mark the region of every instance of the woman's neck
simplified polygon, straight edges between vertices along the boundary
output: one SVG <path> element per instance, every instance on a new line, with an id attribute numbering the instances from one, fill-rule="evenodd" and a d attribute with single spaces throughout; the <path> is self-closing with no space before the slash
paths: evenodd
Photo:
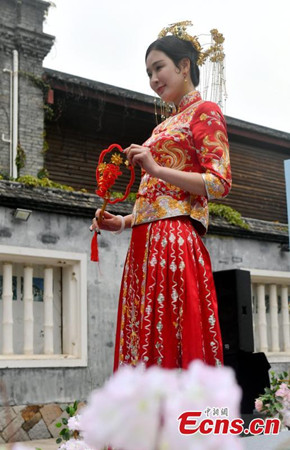
<path id="1" fill-rule="evenodd" d="M 178 108 L 184 97 L 190 93 L 191 93 L 195 91 L 195 87 L 191 82 L 190 85 L 188 85 L 185 91 L 179 100 L 177 104 L 175 104 L 176 109 L 178 109 Z"/>

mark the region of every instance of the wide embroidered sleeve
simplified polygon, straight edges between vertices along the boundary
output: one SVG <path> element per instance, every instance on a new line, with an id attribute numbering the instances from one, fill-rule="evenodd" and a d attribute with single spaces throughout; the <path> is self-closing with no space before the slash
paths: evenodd
<path id="1" fill-rule="evenodd" d="M 191 130 L 193 138 L 194 146 L 196 150 L 198 159 L 202 169 L 202 174 L 205 184 L 208 200 L 227 196 L 231 188 L 232 181 L 230 164 L 228 139 L 225 120 L 219 107 L 215 103 L 209 102 L 203 102 L 196 110 L 191 123 Z"/>

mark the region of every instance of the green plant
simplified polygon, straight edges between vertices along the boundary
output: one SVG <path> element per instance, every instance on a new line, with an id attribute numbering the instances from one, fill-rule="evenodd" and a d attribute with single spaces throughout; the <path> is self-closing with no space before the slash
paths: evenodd
<path id="1" fill-rule="evenodd" d="M 44 102 L 43 107 L 45 120 L 49 121 L 53 119 L 54 115 L 54 111 L 52 107 L 46 103 L 47 96 L 50 89 L 50 85 L 44 81 L 42 77 L 37 76 L 34 74 L 30 72 L 23 71 L 19 71 L 19 75 L 31 81 L 35 86 L 41 90 L 43 94 L 43 98 Z"/>
<path id="2" fill-rule="evenodd" d="M 51 121 L 53 119 L 54 115 L 54 111 L 52 107 L 46 104 L 43 105 L 45 120 L 47 121 Z"/>
<path id="3" fill-rule="evenodd" d="M 136 195 L 138 194 L 131 192 L 128 196 L 126 200 L 133 203 L 136 201 Z M 119 198 L 123 197 L 124 194 L 120 192 L 114 191 L 111 194 L 112 198 Z"/>
<path id="4" fill-rule="evenodd" d="M 214 203 L 209 203 L 209 213 L 212 215 L 224 218 L 228 222 L 233 225 L 238 226 L 245 229 L 249 229 L 249 225 L 244 221 L 240 213 L 232 208 L 228 206 L 220 204 Z"/>
<path id="5" fill-rule="evenodd" d="M 41 77 L 37 76 L 34 74 L 30 72 L 22 71 L 20 69 L 19 74 L 19 75 L 24 77 L 24 78 L 28 79 L 37 87 L 43 91 L 43 95 L 46 96 L 49 89 L 50 89 L 50 85 L 44 81 Z"/>
<path id="6" fill-rule="evenodd" d="M 6 180 L 13 181 L 15 180 L 11 177 L 10 176 L 7 172 L 0 172 L 0 180 Z"/>
<path id="7" fill-rule="evenodd" d="M 38 179 L 49 178 L 49 173 L 46 168 L 42 168 L 38 171 L 37 176 Z"/>
<path id="8" fill-rule="evenodd" d="M 44 154 L 48 151 L 49 147 L 49 145 L 46 138 L 46 130 L 44 130 L 42 134 L 43 143 L 42 154 Z"/>
<path id="9" fill-rule="evenodd" d="M 26 157 L 25 151 L 24 150 L 22 146 L 18 142 L 17 149 L 17 154 L 15 159 L 15 163 L 17 168 L 17 175 L 19 178 L 21 169 L 25 167 Z"/>
<path id="10" fill-rule="evenodd" d="M 55 182 L 46 177 L 45 176 L 45 171 L 43 174 L 43 178 L 39 178 L 29 175 L 25 175 L 17 178 L 16 182 L 17 181 L 24 184 L 25 185 L 31 187 L 44 187 L 61 189 L 67 191 L 71 192 L 75 190 L 72 187 Z"/>
<path id="11" fill-rule="evenodd" d="M 63 441 L 67 441 L 78 436 L 78 432 L 76 431 L 71 431 L 68 427 L 68 418 L 63 418 L 62 417 L 61 422 L 57 422 L 55 426 L 60 429 L 59 436 L 56 440 L 56 443 L 59 444 Z M 75 401 L 72 405 L 68 405 L 65 410 L 70 418 L 76 415 L 78 408 L 79 401 Z"/>

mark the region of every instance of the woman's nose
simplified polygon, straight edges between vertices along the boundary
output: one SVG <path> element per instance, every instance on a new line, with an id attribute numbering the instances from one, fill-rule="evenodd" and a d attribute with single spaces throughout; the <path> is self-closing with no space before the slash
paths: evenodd
<path id="1" fill-rule="evenodd" d="M 158 78 L 156 73 L 153 73 L 150 80 L 151 86 L 154 86 L 158 84 Z"/>

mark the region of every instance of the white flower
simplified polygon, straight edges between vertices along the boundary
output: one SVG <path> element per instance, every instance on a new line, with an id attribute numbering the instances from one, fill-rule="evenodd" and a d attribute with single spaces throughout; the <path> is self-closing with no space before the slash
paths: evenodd
<path id="1" fill-rule="evenodd" d="M 74 416 L 73 416 L 68 419 L 68 428 L 73 431 L 79 431 L 81 430 L 80 425 L 80 415 L 78 414 Z"/>
<path id="2" fill-rule="evenodd" d="M 167 374 L 162 372 L 156 368 L 145 370 L 140 367 L 134 368 L 125 365 L 119 369 L 103 388 L 92 393 L 87 407 L 83 408 L 80 420 L 81 427 L 85 441 L 93 445 L 107 445 L 128 450 L 151 450 L 154 446 L 159 425 L 160 409 L 160 398 L 168 392 L 169 386 Z"/>
<path id="3" fill-rule="evenodd" d="M 235 450 L 241 448 L 241 440 L 230 434 L 212 434 L 203 435 L 199 433 L 187 435 L 179 433 L 179 416 L 185 411 L 197 411 L 202 413 L 201 418 L 206 418 L 205 409 L 214 408 L 228 411 L 227 419 L 237 418 L 239 412 L 238 408 L 242 392 L 236 383 L 232 369 L 223 367 L 217 368 L 208 366 L 199 361 L 194 361 L 187 370 L 168 370 L 155 366 L 145 369 L 141 367 L 122 366 L 105 384 L 102 388 L 95 390 L 91 395 L 87 406 L 82 409 L 78 420 L 69 424 L 74 430 L 76 425 L 81 430 L 81 434 L 88 446 L 79 448 L 93 448 L 98 450 L 108 445 L 119 449 L 134 450 L 164 450 Z M 67 450 L 74 450 L 74 447 L 62 447 Z M 71 445 L 79 445 L 77 442 Z"/>
<path id="4" fill-rule="evenodd" d="M 75 439 L 71 439 L 67 441 L 60 446 L 59 449 L 64 450 L 102 450 L 97 448 L 89 447 L 83 440 Z"/>
<path id="5" fill-rule="evenodd" d="M 218 369 L 204 364 L 200 361 L 195 361 L 190 364 L 188 371 L 183 371 L 180 375 L 180 384 L 179 389 L 173 392 L 166 400 L 163 413 L 165 418 L 161 439 L 161 448 L 167 448 L 171 450 L 204 450 L 208 449 L 221 450 L 231 450 L 240 449 L 241 445 L 239 441 L 235 436 L 228 435 L 203 434 L 197 433 L 186 435 L 180 433 L 177 421 L 181 414 L 189 411 L 202 412 L 201 416 L 197 420 L 195 427 L 199 424 L 200 420 L 208 418 L 205 413 L 207 408 L 214 408 L 216 409 L 227 408 L 228 412 L 227 418 L 229 419 L 238 417 L 238 407 L 241 396 L 241 392 L 235 381 L 233 373 L 231 369 L 223 367 Z M 208 416 L 214 420 L 218 417 L 225 418 L 220 416 Z"/>
<path id="6" fill-rule="evenodd" d="M 12 450 L 28 450 L 28 447 L 19 443 L 15 443 L 12 448 Z M 3 447 L 4 450 L 7 447 Z M 1 447 L 0 447 L 1 450 L 3 448 Z"/>

